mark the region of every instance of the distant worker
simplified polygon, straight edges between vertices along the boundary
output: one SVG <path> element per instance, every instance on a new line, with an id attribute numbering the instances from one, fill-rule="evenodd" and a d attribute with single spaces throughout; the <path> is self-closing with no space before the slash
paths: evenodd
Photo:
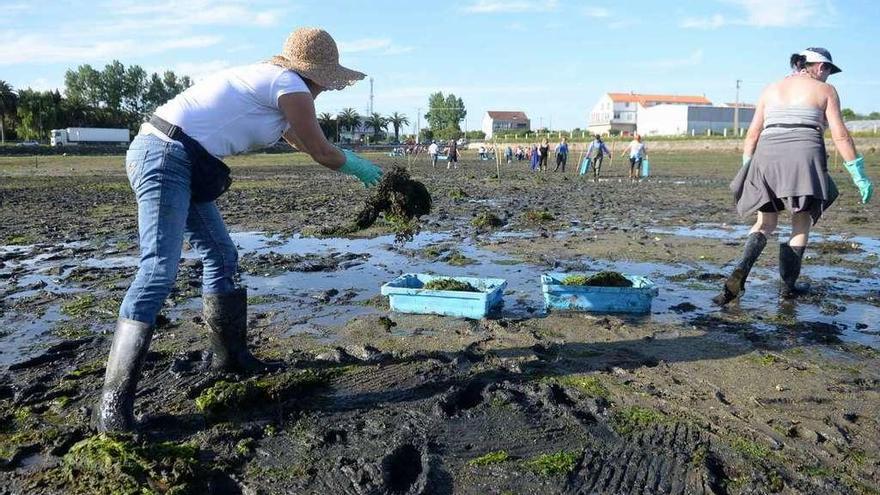
<path id="1" fill-rule="evenodd" d="M 611 154 L 604 142 L 602 140 L 600 135 L 596 134 L 593 141 L 590 144 L 586 154 L 587 158 L 589 159 L 593 168 L 594 177 L 594 181 L 598 181 L 601 173 L 602 164 L 605 156 L 610 156 Z"/>
<path id="2" fill-rule="evenodd" d="M 742 167 L 731 184 L 739 214 L 744 216 L 757 212 L 757 219 L 748 236 L 742 257 L 726 280 L 721 293 L 712 300 L 722 306 L 742 295 L 750 271 L 777 225 L 780 210 L 788 209 L 792 215 L 791 237 L 779 246 L 779 272 L 782 283 L 780 294 L 783 298 L 794 297 L 810 289 L 807 285 L 797 283 L 810 229 L 837 198 L 838 190 L 828 172 L 824 135 L 826 122 L 830 129 L 834 144 L 845 161 L 845 166 L 859 191 L 861 202 L 866 204 L 872 196 L 873 186 L 864 171 L 863 157 L 857 153 L 852 139 L 842 119 L 838 93 L 833 86 L 825 82 L 830 75 L 841 71 L 832 61 L 830 53 L 822 48 L 809 48 L 790 57 L 793 74 L 768 86 L 761 95 L 743 145 Z"/>
<path id="3" fill-rule="evenodd" d="M 633 181 L 637 181 L 640 177 L 642 162 L 647 156 L 647 150 L 646 146 L 643 142 L 640 134 L 636 133 L 633 139 L 625 149 L 622 156 L 628 156 L 630 164 L 629 178 Z"/>
<path id="4" fill-rule="evenodd" d="M 518 145 L 515 153 L 517 161 L 523 161 L 525 158 L 525 151 L 522 145 Z"/>
<path id="5" fill-rule="evenodd" d="M 428 148 L 428 153 L 431 159 L 432 168 L 436 168 L 439 152 L 439 147 L 437 144 L 436 140 L 432 140 L 432 141 Z"/>
<path id="6" fill-rule="evenodd" d="M 454 139 L 450 139 L 448 143 L 447 154 L 447 171 L 453 166 L 456 170 L 459 157 L 459 153 L 457 147 L 456 141 Z"/>
<path id="7" fill-rule="evenodd" d="M 513 158 L 513 150 L 511 146 L 507 146 L 505 150 L 505 156 L 506 162 L 509 166 L 512 162 Z"/>
<path id="8" fill-rule="evenodd" d="M 544 138 L 541 143 L 538 149 L 539 158 L 538 169 L 542 171 L 546 171 L 550 148 L 549 142 L 547 138 Z"/>
<path id="9" fill-rule="evenodd" d="M 487 159 L 487 155 L 486 148 L 484 145 L 480 145 L 478 149 L 479 158 L 482 160 L 486 160 Z"/>
<path id="10" fill-rule="evenodd" d="M 528 151 L 528 154 L 530 163 L 530 167 L 532 171 L 537 171 L 539 166 L 539 159 L 538 144 L 532 144 Z"/>
<path id="11" fill-rule="evenodd" d="M 555 149 L 556 159 L 556 167 L 553 172 L 559 171 L 561 165 L 561 170 L 564 174 L 569 151 L 569 148 L 565 137 L 562 137 L 561 141 L 557 145 Z"/>

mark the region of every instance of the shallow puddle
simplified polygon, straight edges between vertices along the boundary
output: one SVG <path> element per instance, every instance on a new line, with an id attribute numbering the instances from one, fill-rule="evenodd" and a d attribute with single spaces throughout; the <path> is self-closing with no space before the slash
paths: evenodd
<path id="1" fill-rule="evenodd" d="M 294 237 L 285 238 L 254 232 L 232 233 L 242 256 L 273 252 L 282 255 L 303 255 L 360 254 L 355 261 L 341 263 L 336 271 L 286 271 L 274 276 L 242 274 L 242 283 L 250 289 L 251 314 L 272 312 L 272 324 L 285 324 L 291 334 L 309 334 L 322 341 L 333 342 L 335 333 L 333 329 L 355 317 L 386 312 L 369 302 L 378 296 L 381 285 L 404 273 L 429 273 L 457 276 L 504 278 L 509 283 L 500 317 L 523 318 L 544 316 L 540 276 L 547 271 L 611 270 L 651 278 L 661 289 L 650 314 L 632 321 L 647 319 L 658 322 L 687 324 L 694 317 L 719 311 L 710 300 L 722 283 L 717 279 L 726 268 L 704 263 L 672 264 L 575 259 L 559 259 L 554 266 L 541 266 L 520 261 L 503 250 L 503 243 L 494 251 L 480 247 L 479 242 L 543 235 L 534 231 L 501 231 L 475 239 L 452 233 L 422 233 L 403 246 L 395 245 L 393 235 L 366 239 Z M 880 347 L 877 323 L 880 319 L 880 279 L 874 271 L 869 276 L 844 267 L 807 264 L 803 275 L 817 283 L 825 295 L 821 302 L 796 302 L 779 305 L 777 273 L 771 270 L 756 268 L 738 310 L 762 316 L 753 326 L 758 331 L 780 330 L 779 322 L 813 322 L 835 326 L 842 340 Z M 11 301 L 47 293 L 58 296 L 85 289 L 65 280 L 76 267 L 100 269 L 135 268 L 137 257 L 121 255 L 116 251 L 77 243 L 46 247 L 0 246 L 0 253 L 6 260 L 0 271 L 4 300 Z M 40 347 L 58 340 L 50 331 L 55 324 L 69 318 L 60 311 L 61 299 L 35 315 L 7 306 L 0 319 L 0 367 L 37 353 Z M 692 228 L 652 228 L 649 232 L 666 235 L 732 240 L 741 239 L 747 228 L 700 224 Z M 200 307 L 197 297 L 164 311 L 172 319 Z M 848 237 L 870 255 L 878 253 L 880 245 L 875 239 Z M 571 235 L 572 230 L 544 233 L 556 237 Z M 449 264 L 453 252 L 463 266 Z M 186 250 L 182 257 L 192 260 L 197 254 Z M 103 323 L 110 331 L 113 322 Z M 94 296 L 103 297 L 99 289 Z"/>

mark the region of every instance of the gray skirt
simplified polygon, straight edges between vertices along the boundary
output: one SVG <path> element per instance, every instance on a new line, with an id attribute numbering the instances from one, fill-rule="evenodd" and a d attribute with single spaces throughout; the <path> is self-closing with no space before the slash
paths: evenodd
<path id="1" fill-rule="evenodd" d="M 817 130 L 796 128 L 783 130 L 763 131 L 749 167 L 740 170 L 730 185 L 739 215 L 746 216 L 759 211 L 771 212 L 787 209 L 793 213 L 809 211 L 814 225 L 823 213 L 838 197 L 838 189 L 828 173 L 826 151 L 823 137 Z"/>

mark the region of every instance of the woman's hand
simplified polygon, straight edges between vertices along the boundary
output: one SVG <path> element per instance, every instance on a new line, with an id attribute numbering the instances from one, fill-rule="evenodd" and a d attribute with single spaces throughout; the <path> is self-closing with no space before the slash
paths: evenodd
<path id="1" fill-rule="evenodd" d="M 342 150 L 346 160 L 339 171 L 345 174 L 353 176 L 359 179 L 366 187 L 370 187 L 378 183 L 382 175 L 382 170 L 372 162 L 358 155 L 350 150 Z"/>
<path id="2" fill-rule="evenodd" d="M 873 192 L 873 184 L 864 172 L 864 159 L 862 155 L 858 155 L 856 159 L 845 163 L 845 167 L 850 174 L 854 183 L 859 190 L 861 197 L 862 203 L 865 204 L 871 199 Z"/>

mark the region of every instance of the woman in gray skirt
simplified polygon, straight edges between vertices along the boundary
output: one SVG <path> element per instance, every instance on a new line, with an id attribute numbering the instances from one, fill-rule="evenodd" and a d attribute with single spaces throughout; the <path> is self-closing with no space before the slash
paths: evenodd
<path id="1" fill-rule="evenodd" d="M 780 243 L 779 271 L 783 284 L 781 295 L 788 298 L 808 290 L 806 284 L 796 284 L 810 229 L 838 196 L 837 188 L 828 173 L 824 137 L 825 126 L 829 127 L 835 145 L 843 158 L 865 204 L 870 199 L 873 187 L 869 179 L 865 176 L 862 156 L 856 154 L 855 147 L 841 116 L 839 97 L 834 87 L 825 82 L 829 75 L 840 72 L 826 49 L 809 48 L 790 58 L 793 74 L 767 87 L 761 95 L 744 143 L 742 167 L 731 184 L 738 212 L 744 216 L 757 212 L 757 219 L 748 236 L 742 257 L 725 283 L 720 294 L 712 300 L 719 305 L 727 304 L 741 295 L 750 271 L 777 225 L 780 210 L 788 209 L 792 215 L 792 233 L 788 242 Z"/>

